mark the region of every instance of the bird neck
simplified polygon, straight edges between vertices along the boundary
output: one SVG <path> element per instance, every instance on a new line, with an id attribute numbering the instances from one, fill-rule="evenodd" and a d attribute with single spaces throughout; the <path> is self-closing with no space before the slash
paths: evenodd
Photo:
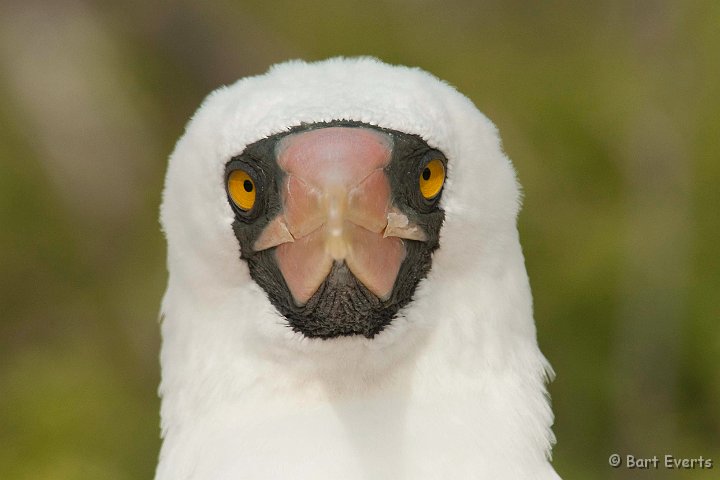
<path id="1" fill-rule="evenodd" d="M 434 287 L 440 279 L 432 277 L 419 287 L 411 308 L 405 309 L 392 325 L 375 338 L 347 337 L 328 340 L 306 339 L 290 330 L 255 286 L 214 295 L 211 306 L 171 282 L 164 304 L 162 367 L 163 456 L 174 460 L 162 462 L 158 472 L 171 462 L 174 476 L 182 466 L 198 469 L 197 451 L 212 450 L 217 457 L 212 463 L 232 471 L 237 462 L 257 468 L 260 479 L 278 459 L 293 465 L 293 478 L 315 478 L 309 459 L 318 457 L 318 450 L 333 452 L 330 466 L 375 465 L 371 460 L 383 457 L 382 470 L 396 475 L 384 476 L 372 471 L 356 478 L 418 478 L 409 474 L 417 463 L 440 472 L 447 461 L 420 461 L 435 452 L 451 450 L 449 461 L 489 471 L 502 468 L 508 452 L 519 452 L 518 477 L 528 476 L 523 468 L 545 469 L 552 438 L 552 414 L 546 399 L 545 381 L 549 368 L 537 346 L 524 270 L 504 271 L 489 278 L 456 276 L 441 292 Z M 239 318 L 233 312 L 249 312 Z"/>

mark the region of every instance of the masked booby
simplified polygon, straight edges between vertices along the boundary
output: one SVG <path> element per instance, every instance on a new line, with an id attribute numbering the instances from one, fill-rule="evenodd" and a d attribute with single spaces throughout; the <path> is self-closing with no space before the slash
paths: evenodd
<path id="1" fill-rule="evenodd" d="M 464 95 L 421 69 L 388 65 L 371 58 L 337 58 L 315 63 L 292 61 L 210 93 L 193 117 L 169 159 L 160 220 L 167 238 L 169 281 L 162 305 L 162 447 L 155 480 L 282 479 L 558 479 L 550 463 L 552 415 L 545 385 L 552 372 L 537 345 L 530 290 L 516 226 L 520 192 L 512 164 L 503 153 L 496 128 Z"/>

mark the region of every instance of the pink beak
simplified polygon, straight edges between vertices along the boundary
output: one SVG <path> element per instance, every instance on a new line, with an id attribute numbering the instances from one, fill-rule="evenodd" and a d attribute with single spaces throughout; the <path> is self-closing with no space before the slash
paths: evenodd
<path id="1" fill-rule="evenodd" d="M 350 270 L 365 287 L 382 300 L 389 298 L 405 254 L 403 239 L 423 240 L 427 237 L 420 227 L 410 223 L 406 216 L 392 206 L 390 185 L 384 170 L 391 160 L 393 141 L 389 135 L 372 129 L 347 127 L 330 127 L 288 135 L 277 144 L 276 155 L 278 164 L 286 173 L 282 190 L 283 212 L 269 223 L 254 245 L 256 251 L 277 247 L 276 260 L 297 305 L 304 305 L 317 290 L 330 272 L 334 262 L 345 262 Z"/>

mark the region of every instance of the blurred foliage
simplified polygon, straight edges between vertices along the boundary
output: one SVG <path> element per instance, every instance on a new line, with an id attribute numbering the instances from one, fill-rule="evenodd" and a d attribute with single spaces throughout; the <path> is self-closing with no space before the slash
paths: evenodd
<path id="1" fill-rule="evenodd" d="M 519 225 L 534 293 L 539 342 L 559 375 L 550 388 L 556 417 L 554 462 L 559 473 L 568 479 L 636 478 L 637 472 L 607 467 L 609 453 L 714 457 L 714 471 L 647 471 L 647 478 L 711 478 L 720 466 L 720 247 L 720 113 L 720 3 L 716 1 L 568 2 L 398 0 L 358 2 L 162 2 L 38 1 L 5 0 L 0 8 L 0 384 L 0 479 L 135 479 L 152 477 L 158 449 L 158 309 L 165 282 L 164 248 L 156 217 L 166 159 L 185 122 L 210 90 L 289 58 L 319 59 L 337 55 L 375 55 L 388 62 L 420 66 L 445 79 L 469 96 L 498 126 L 524 187 L 525 203 Z"/>

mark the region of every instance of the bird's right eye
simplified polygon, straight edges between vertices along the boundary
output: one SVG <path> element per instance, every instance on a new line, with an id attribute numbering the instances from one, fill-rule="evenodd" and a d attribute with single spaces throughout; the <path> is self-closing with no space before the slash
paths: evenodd
<path id="1" fill-rule="evenodd" d="M 245 212 L 251 211 L 255 204 L 257 196 L 257 189 L 254 181 L 248 172 L 242 169 L 238 169 L 231 172 L 227 181 L 227 189 L 230 197 L 236 207 Z"/>

